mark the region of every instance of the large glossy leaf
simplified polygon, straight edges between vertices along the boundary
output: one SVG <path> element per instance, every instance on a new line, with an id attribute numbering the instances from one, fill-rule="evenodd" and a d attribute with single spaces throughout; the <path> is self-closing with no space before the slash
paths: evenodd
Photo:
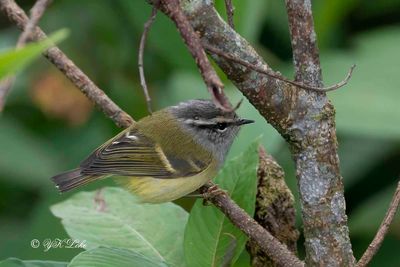
<path id="1" fill-rule="evenodd" d="M 15 258 L 10 258 L 0 262 L 0 267 L 66 267 L 68 263 L 64 262 L 49 261 L 31 260 L 22 260 Z"/>
<path id="2" fill-rule="evenodd" d="M 41 52 L 50 47 L 56 43 L 66 38 L 68 34 L 67 30 L 63 29 L 58 31 L 50 36 L 49 38 L 39 42 L 26 45 L 25 47 L 17 50 L 13 49 L 0 53 L 0 80 L 6 76 L 13 74 L 19 70 L 23 68 L 41 54 Z"/>
<path id="3" fill-rule="evenodd" d="M 204 206 L 201 200 L 197 200 L 191 211 L 185 234 L 185 256 L 186 262 L 189 267 L 218 266 L 227 266 L 235 262 L 244 248 L 247 239 L 245 235 L 233 225 L 218 209 L 213 206 Z M 257 187 L 256 170 L 258 158 L 257 147 L 258 142 L 255 142 L 240 156 L 227 162 L 215 180 L 220 187 L 227 191 L 233 200 L 250 215 L 253 215 Z"/>
<path id="4" fill-rule="evenodd" d="M 68 267 L 96 266 L 97 267 L 108 267 L 112 266 L 119 267 L 168 267 L 165 263 L 161 261 L 156 261 L 143 255 L 133 251 L 125 249 L 117 248 L 107 248 L 97 248 L 87 251 L 81 253 L 72 260 Z"/>
<path id="5" fill-rule="evenodd" d="M 134 196 L 122 189 L 118 188 L 105 188 L 101 191 L 101 195 L 105 203 L 105 211 L 99 211 L 94 202 L 96 192 L 83 192 L 75 195 L 66 201 L 52 206 L 51 209 L 54 215 L 62 219 L 62 222 L 67 232 L 72 238 L 86 241 L 88 250 L 94 248 L 101 246 L 106 246 L 130 249 L 142 254 L 157 261 L 165 262 L 174 266 L 182 266 L 184 261 L 183 256 L 183 238 L 184 228 L 188 217 L 187 212 L 178 206 L 172 203 L 157 204 L 142 204 L 138 203 Z"/>

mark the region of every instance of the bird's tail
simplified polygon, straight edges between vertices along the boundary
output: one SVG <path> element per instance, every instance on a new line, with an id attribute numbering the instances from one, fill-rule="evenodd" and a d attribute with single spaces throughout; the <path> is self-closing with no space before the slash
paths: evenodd
<path id="1" fill-rule="evenodd" d="M 71 190 L 76 188 L 87 184 L 95 180 L 102 178 L 102 176 L 90 176 L 82 174 L 81 175 L 81 170 L 82 169 L 78 168 L 73 170 L 53 176 L 51 179 L 55 184 L 57 188 L 61 193 L 70 191 Z"/>

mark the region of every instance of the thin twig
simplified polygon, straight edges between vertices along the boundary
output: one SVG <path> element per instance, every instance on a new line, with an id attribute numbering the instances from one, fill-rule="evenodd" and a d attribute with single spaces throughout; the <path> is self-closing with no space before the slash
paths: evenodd
<path id="1" fill-rule="evenodd" d="M 25 45 L 37 24 L 44 13 L 51 0 L 37 0 L 32 8 L 30 12 L 30 17 L 26 26 L 19 38 L 16 45 L 16 49 L 20 49 Z M 5 104 L 5 99 L 9 93 L 12 87 L 15 80 L 15 74 L 14 76 L 8 77 L 0 82 L 0 113 L 3 109 Z"/>
<path id="2" fill-rule="evenodd" d="M 54 46 L 43 53 L 46 58 L 52 63 L 74 84 L 92 101 L 110 118 L 120 127 L 127 127 L 131 125 L 134 120 L 120 108 L 99 88 L 95 85 L 93 81 L 68 58 L 58 47 Z M 28 18 L 23 10 L 16 4 L 14 0 L 0 0 L 0 10 L 8 17 L 10 21 L 16 24 L 20 29 L 24 30 L 28 22 Z M 34 41 L 39 41 L 47 38 L 46 34 L 38 27 L 36 27 L 29 38 Z"/>
<path id="3" fill-rule="evenodd" d="M 398 209 L 400 204 L 400 181 L 399 181 L 395 192 L 388 209 L 386 214 L 373 240 L 355 267 L 363 267 L 367 265 L 378 251 L 386 235 Z"/>
<path id="4" fill-rule="evenodd" d="M 346 85 L 352 76 L 353 71 L 356 65 L 352 65 L 345 78 L 340 82 L 328 87 L 317 87 L 311 86 L 298 82 L 289 80 L 280 74 L 275 72 L 272 70 L 263 68 L 266 66 L 257 66 L 250 63 L 232 55 L 228 54 L 221 50 L 216 48 L 209 45 L 203 44 L 204 48 L 210 52 L 219 56 L 221 56 L 227 59 L 244 66 L 257 72 L 265 74 L 270 77 L 276 78 L 277 79 L 304 89 L 309 90 L 320 92 L 327 92 L 336 90 Z"/>
<path id="5" fill-rule="evenodd" d="M 175 24 L 190 52 L 194 58 L 208 90 L 210 93 L 214 102 L 217 106 L 226 110 L 231 110 L 232 106 L 223 91 L 223 84 L 216 73 L 209 61 L 201 44 L 199 37 L 195 32 L 187 19 L 180 6 L 179 0 L 160 0 L 160 8 Z"/>
<path id="6" fill-rule="evenodd" d="M 138 65 L 140 78 L 140 82 L 145 96 L 149 113 L 152 114 L 151 99 L 149 94 L 147 85 L 144 72 L 143 63 L 143 58 L 145 45 L 148 33 L 151 27 L 151 26 L 155 20 L 157 13 L 157 8 L 153 6 L 151 15 L 144 25 L 144 29 L 140 40 L 139 52 L 138 57 Z"/>
<path id="7" fill-rule="evenodd" d="M 50 4 L 51 0 L 37 0 L 32 8 L 30 12 L 30 18 L 24 30 L 20 36 L 18 41 L 17 44 L 17 48 L 20 48 L 25 45 L 25 44 L 28 40 L 30 36 L 33 32 L 40 19 L 43 15 L 48 5 Z"/>
<path id="8" fill-rule="evenodd" d="M 226 193 L 212 194 L 206 194 L 211 187 L 215 191 L 218 187 L 210 182 L 199 189 L 200 193 L 206 193 L 205 196 L 208 196 L 206 200 L 212 203 L 226 215 L 230 219 L 232 223 L 247 235 L 253 241 L 275 262 L 283 266 L 304 266 L 304 263 L 301 261 L 284 245 L 259 224 L 232 200 Z"/>
<path id="9" fill-rule="evenodd" d="M 228 23 L 229 24 L 231 28 L 235 29 L 234 24 L 234 19 L 233 21 L 234 13 L 234 7 L 232 3 L 232 0 L 225 0 L 225 6 L 227 15 Z"/>

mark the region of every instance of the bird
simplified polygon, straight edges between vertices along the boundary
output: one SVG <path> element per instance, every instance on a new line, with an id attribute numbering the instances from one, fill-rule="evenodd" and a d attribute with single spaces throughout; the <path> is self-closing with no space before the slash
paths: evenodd
<path id="1" fill-rule="evenodd" d="M 160 203 L 172 201 L 192 193 L 216 176 L 223 164 L 230 148 L 242 125 L 253 123 L 253 120 L 239 118 L 234 110 L 223 110 L 216 106 L 212 100 L 196 99 L 182 102 L 174 106 L 169 106 L 141 119 L 106 142 L 89 155 L 77 168 L 54 176 L 51 179 L 61 193 L 69 191 L 97 180 L 113 177 L 117 178 L 117 182 L 139 198 L 142 203 Z"/>

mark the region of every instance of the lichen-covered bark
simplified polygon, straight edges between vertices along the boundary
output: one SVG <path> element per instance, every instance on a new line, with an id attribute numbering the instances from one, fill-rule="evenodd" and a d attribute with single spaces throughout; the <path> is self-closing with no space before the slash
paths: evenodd
<path id="1" fill-rule="evenodd" d="M 339 161 L 337 153 L 337 144 L 334 107 L 327 98 L 326 94 L 308 91 L 305 101 L 307 107 L 303 116 L 294 116 L 295 123 L 290 129 L 300 132 L 299 138 L 290 145 L 295 162 L 302 207 L 302 213 L 304 224 L 304 232 L 306 239 L 306 263 L 311 266 L 353 266 L 355 261 L 352 251 L 348 230 L 342 179 L 339 168 Z M 322 86 L 322 77 L 318 49 L 311 8 L 311 0 L 285 0 L 288 15 L 296 80 L 312 86 Z"/>

